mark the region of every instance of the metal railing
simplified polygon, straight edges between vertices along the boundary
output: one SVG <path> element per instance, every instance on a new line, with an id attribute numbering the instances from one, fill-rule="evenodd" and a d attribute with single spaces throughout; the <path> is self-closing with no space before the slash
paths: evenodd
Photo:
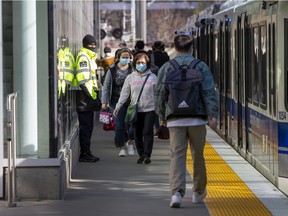
<path id="1" fill-rule="evenodd" d="M 17 131 L 16 110 L 16 103 L 17 93 L 12 93 L 7 96 L 7 129 L 6 133 L 7 139 L 7 158 L 8 162 L 7 175 L 7 201 L 6 206 L 9 207 L 15 207 L 18 205 L 14 202 L 21 200 L 17 198 L 16 173 L 16 152 L 17 136 L 16 138 Z"/>

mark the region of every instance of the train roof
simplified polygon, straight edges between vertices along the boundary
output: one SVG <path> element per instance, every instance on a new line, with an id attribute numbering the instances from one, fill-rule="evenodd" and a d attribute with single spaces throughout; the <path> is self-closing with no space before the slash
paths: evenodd
<path id="1" fill-rule="evenodd" d="M 262 0 L 227 0 L 225 3 L 221 4 L 220 8 L 220 12 L 221 11 L 237 6 L 248 2 L 262 2 Z M 269 2 L 276 2 L 279 0 L 269 0 Z"/>

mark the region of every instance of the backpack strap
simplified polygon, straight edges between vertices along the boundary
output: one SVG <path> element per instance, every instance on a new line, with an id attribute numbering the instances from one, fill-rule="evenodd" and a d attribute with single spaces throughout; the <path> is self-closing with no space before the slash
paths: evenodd
<path id="1" fill-rule="evenodd" d="M 194 68 L 195 70 L 196 65 L 200 62 L 202 61 L 200 59 L 196 59 L 196 58 L 189 64 L 188 68 Z M 176 71 L 180 66 L 176 60 L 175 59 L 171 59 L 173 60 L 170 60 L 170 62 Z"/>
<path id="2" fill-rule="evenodd" d="M 153 51 L 150 55 L 152 65 L 153 64 L 155 64 L 155 59 Z"/>
<path id="3" fill-rule="evenodd" d="M 171 59 L 173 60 L 170 60 L 170 62 L 176 71 L 180 66 L 175 59 Z"/>
<path id="4" fill-rule="evenodd" d="M 193 69 L 191 68 L 195 69 L 197 64 L 202 61 L 200 59 L 196 59 L 196 58 L 189 64 L 188 68 Z"/>

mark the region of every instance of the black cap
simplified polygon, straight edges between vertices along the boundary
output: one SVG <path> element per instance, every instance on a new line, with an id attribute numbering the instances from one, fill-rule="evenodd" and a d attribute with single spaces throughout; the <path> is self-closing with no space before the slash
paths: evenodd
<path id="1" fill-rule="evenodd" d="M 136 40 L 135 48 L 142 49 L 144 49 L 145 45 L 144 41 L 140 40 L 138 40 L 137 42 Z"/>
<path id="2" fill-rule="evenodd" d="M 86 47 L 90 44 L 95 43 L 96 45 L 96 39 L 91 35 L 87 34 L 83 39 L 82 41 L 83 45 L 83 47 Z"/>
<path id="3" fill-rule="evenodd" d="M 111 48 L 109 47 L 105 47 L 104 49 L 104 53 L 111 53 Z"/>
<path id="4" fill-rule="evenodd" d="M 165 44 L 161 41 L 155 41 L 153 45 L 153 47 L 157 49 L 161 49 L 165 48 Z"/>

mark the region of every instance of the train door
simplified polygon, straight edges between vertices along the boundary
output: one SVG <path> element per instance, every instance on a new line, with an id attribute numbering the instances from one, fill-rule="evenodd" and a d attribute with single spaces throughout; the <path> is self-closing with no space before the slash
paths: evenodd
<path id="1" fill-rule="evenodd" d="M 231 90 L 230 85 L 231 85 L 229 73 L 230 67 L 231 52 L 230 45 L 230 35 L 229 22 L 225 21 L 220 23 L 220 45 L 221 49 L 220 50 L 220 56 L 222 56 L 220 65 L 220 74 L 219 72 L 220 78 L 220 98 L 219 96 L 220 102 L 219 106 L 220 112 L 220 127 L 221 133 L 226 137 L 224 138 L 228 138 L 228 119 L 230 115 L 230 105 L 228 95 L 230 94 Z"/>
<path id="2" fill-rule="evenodd" d="M 236 51 L 236 55 L 235 80 L 235 95 L 236 101 L 235 115 L 237 126 L 237 128 L 236 143 L 238 147 L 242 147 L 242 114 L 241 109 L 242 111 L 242 106 L 243 84 L 241 77 L 243 64 L 242 61 L 242 52 L 243 52 L 242 48 L 243 40 L 242 35 L 241 20 L 242 16 L 238 16 L 237 23 L 237 30 L 235 35 L 236 37 L 236 45 L 235 43 Z"/>
<path id="3" fill-rule="evenodd" d="M 225 28 L 223 22 L 220 22 L 219 37 L 219 53 L 220 59 L 219 70 L 219 108 L 220 114 L 219 118 L 220 122 L 219 128 L 221 132 L 224 136 L 226 136 L 226 132 L 225 128 L 226 124 L 225 118 L 226 120 L 225 107 L 225 79 L 226 75 L 225 74 L 225 64 L 224 66 L 225 60 L 225 50 L 224 52 L 225 46 L 225 37 L 223 32 L 224 32 L 223 28 Z"/>
<path id="4" fill-rule="evenodd" d="M 247 87 L 245 82 L 246 78 L 246 71 L 247 67 L 246 66 L 247 46 L 247 42 L 248 42 L 246 37 L 247 33 L 247 20 L 246 13 L 242 13 L 244 14 L 241 14 L 240 25 L 240 42 L 239 57 L 240 55 L 239 62 L 239 75 L 238 96 L 239 100 L 238 101 L 238 111 L 239 109 L 238 116 L 238 120 L 239 118 L 238 125 L 238 146 L 241 148 L 247 149 L 248 141 L 248 104 L 246 92 Z"/>
<path id="5" fill-rule="evenodd" d="M 276 48 L 275 27 L 276 17 L 272 15 L 271 23 L 268 24 L 268 59 L 268 98 L 269 104 L 268 108 L 270 117 L 273 121 L 269 123 L 269 137 L 268 141 L 269 151 L 269 169 L 272 173 L 277 175 L 277 157 L 275 156 L 275 152 L 277 148 L 277 138 L 276 133 L 277 135 L 276 127 L 277 129 L 276 122 L 277 118 L 276 103 L 276 68 Z"/>

